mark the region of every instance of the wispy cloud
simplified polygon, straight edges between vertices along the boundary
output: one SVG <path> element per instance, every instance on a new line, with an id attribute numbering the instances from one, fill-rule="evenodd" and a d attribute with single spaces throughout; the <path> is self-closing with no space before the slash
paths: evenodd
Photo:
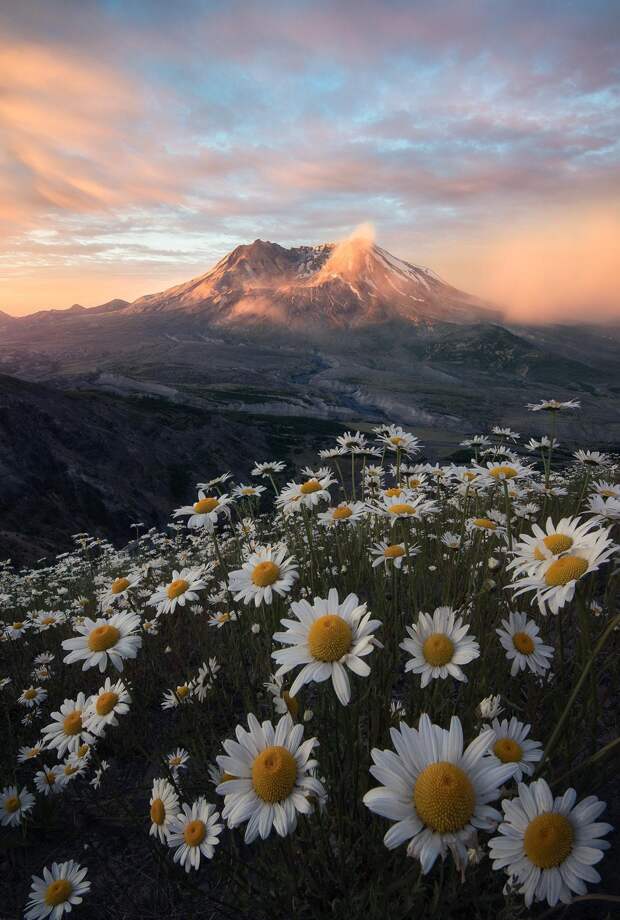
<path id="1" fill-rule="evenodd" d="M 383 0 L 223 2 L 188 0 L 182 10 L 158 0 L 115 2 L 23 1 L 0 13 L 0 309 L 18 312 L 77 301 L 95 303 L 115 294 L 129 298 L 203 270 L 236 243 L 260 236 L 287 244 L 345 237 L 356 224 L 372 220 L 380 242 L 408 259 L 428 262 L 452 282 L 504 301 L 544 303 L 551 316 L 561 302 L 577 312 L 594 294 L 607 312 L 620 303 L 614 276 L 604 267 L 618 230 L 612 211 L 620 202 L 620 25 L 614 1 L 496 3 L 491 0 L 448 0 L 442 3 Z M 591 286 L 579 285 L 579 296 L 538 283 L 534 299 L 536 252 L 574 259 L 578 246 Z M 526 247 L 532 288 L 504 266 Z M 475 258 L 477 272 L 470 272 L 462 251 Z"/>

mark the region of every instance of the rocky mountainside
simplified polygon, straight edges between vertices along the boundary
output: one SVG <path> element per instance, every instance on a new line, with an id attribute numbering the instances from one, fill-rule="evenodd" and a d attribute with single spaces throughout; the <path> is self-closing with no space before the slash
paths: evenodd
<path id="1" fill-rule="evenodd" d="M 217 325 L 242 324 L 263 319 L 300 330 L 313 326 L 349 327 L 373 324 L 396 318 L 413 323 L 492 321 L 500 318 L 497 311 L 442 281 L 430 271 L 397 258 L 364 237 L 355 237 L 340 243 L 287 249 L 275 243 L 256 240 L 251 245 L 240 245 L 204 275 L 162 292 L 140 298 L 123 310 L 129 314 L 180 311 L 201 315 Z"/>

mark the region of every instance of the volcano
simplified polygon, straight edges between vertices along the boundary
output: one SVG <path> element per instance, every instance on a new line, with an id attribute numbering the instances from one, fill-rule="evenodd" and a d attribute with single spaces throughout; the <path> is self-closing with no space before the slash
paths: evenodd
<path id="1" fill-rule="evenodd" d="M 143 314 L 181 311 L 202 316 L 217 325 L 241 324 L 264 320 L 294 328 L 325 327 L 359 327 L 400 319 L 415 324 L 493 322 L 502 318 L 492 306 L 445 283 L 431 271 L 397 258 L 362 234 L 342 242 L 286 248 L 275 243 L 261 240 L 237 247 L 204 275 L 159 293 L 142 297 L 119 311 L 128 314 Z"/>

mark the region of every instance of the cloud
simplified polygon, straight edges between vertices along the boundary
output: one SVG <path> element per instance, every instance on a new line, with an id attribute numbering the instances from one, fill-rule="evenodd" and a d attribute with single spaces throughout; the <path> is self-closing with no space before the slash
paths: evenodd
<path id="1" fill-rule="evenodd" d="M 502 239 L 506 258 L 519 249 L 520 233 L 535 233 L 557 213 L 574 222 L 604 199 L 616 200 L 620 186 L 618 59 L 620 55 L 617 4 L 600 0 L 498 4 L 492 0 L 448 0 L 440 4 L 418 0 L 266 1 L 259 6 L 238 0 L 188 0 L 182 10 L 161 0 L 127 0 L 121 3 L 22 0 L 0 11 L 0 243 L 3 266 L 0 307 L 13 312 L 36 308 L 39 287 L 47 294 L 46 305 L 65 305 L 71 277 L 75 278 L 75 299 L 94 304 L 102 299 L 95 285 L 117 276 L 119 297 L 143 293 L 163 278 L 180 281 L 205 269 L 235 244 L 261 235 L 289 245 L 344 237 L 356 222 L 371 221 L 378 227 L 380 241 L 412 261 L 424 259 L 455 284 L 468 273 L 458 268 L 458 251 L 471 251 L 486 234 L 490 259 Z M 590 277 L 597 274 L 596 246 L 588 242 Z M 482 278 L 497 272 L 491 263 L 478 262 Z M 137 292 L 131 279 L 144 278 L 146 287 Z"/>

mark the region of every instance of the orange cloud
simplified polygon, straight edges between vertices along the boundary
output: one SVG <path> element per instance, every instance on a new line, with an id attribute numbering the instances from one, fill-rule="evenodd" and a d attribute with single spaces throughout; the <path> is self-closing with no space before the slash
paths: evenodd
<path id="1" fill-rule="evenodd" d="M 535 216 L 512 227 L 494 226 L 474 240 L 463 237 L 442 249 L 432 248 L 428 259 L 433 259 L 436 267 L 451 283 L 495 302 L 506 309 L 508 319 L 516 322 L 541 323 L 570 321 L 590 322 L 620 318 L 620 202 L 603 205 L 566 208 Z"/>

